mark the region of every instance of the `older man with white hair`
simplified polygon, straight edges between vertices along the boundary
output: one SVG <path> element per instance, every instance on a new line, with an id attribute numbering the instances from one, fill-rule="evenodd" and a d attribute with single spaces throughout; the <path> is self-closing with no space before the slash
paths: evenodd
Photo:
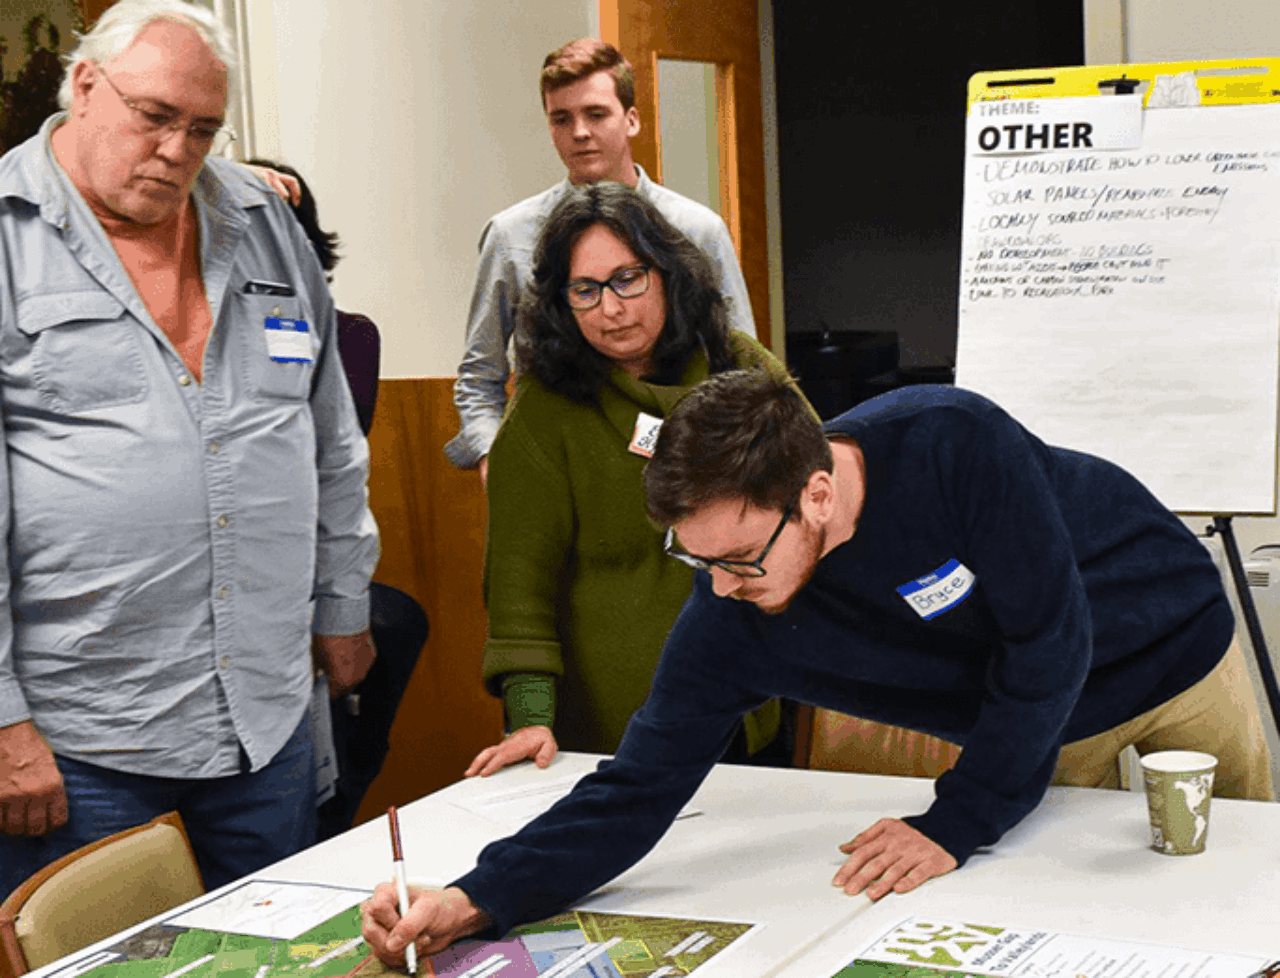
<path id="1" fill-rule="evenodd" d="M 333 304 L 310 246 L 285 204 L 236 165 L 208 154 L 230 135 L 224 125 L 234 54 L 228 35 L 206 9 L 180 0 L 120 0 L 70 54 L 58 113 L 33 138 L 0 159 L 0 392 L 3 396 L 5 463 L 0 469 L 0 531 L 9 543 L 0 583 L 0 897 L 41 866 L 69 850 L 173 808 L 182 813 L 208 887 L 220 885 L 309 845 L 314 832 L 314 786 L 307 711 L 313 688 L 312 650 L 337 691 L 357 683 L 372 662 L 366 588 L 377 557 L 377 533 L 366 502 L 367 454 L 337 354 Z"/>

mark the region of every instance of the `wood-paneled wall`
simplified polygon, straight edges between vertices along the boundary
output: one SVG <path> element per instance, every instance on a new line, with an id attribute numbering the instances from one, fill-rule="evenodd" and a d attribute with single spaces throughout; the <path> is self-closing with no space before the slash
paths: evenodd
<path id="1" fill-rule="evenodd" d="M 380 383 L 377 409 L 369 440 L 371 456 L 370 501 L 381 532 L 382 553 L 375 579 L 413 595 L 425 609 L 430 621 L 430 635 L 399 710 L 391 737 L 391 750 L 381 774 L 369 790 L 357 819 L 362 821 L 456 781 L 476 752 L 501 737 L 501 704 L 483 691 L 480 677 L 481 655 L 487 627 L 480 586 L 487 512 L 478 472 L 457 470 L 443 457 L 443 445 L 458 431 L 458 418 L 452 403 L 453 378 L 384 381 Z"/>

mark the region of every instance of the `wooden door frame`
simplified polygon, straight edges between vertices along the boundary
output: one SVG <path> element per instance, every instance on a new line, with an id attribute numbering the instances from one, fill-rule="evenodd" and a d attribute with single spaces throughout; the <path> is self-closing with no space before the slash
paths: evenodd
<path id="1" fill-rule="evenodd" d="M 721 212 L 736 247 L 749 292 L 757 335 L 766 346 L 771 343 L 766 185 L 758 15 L 752 3 L 749 23 L 728 17 L 710 18 L 684 4 L 664 4 L 663 15 L 678 25 L 671 31 L 651 17 L 652 0 L 601 0 L 600 13 L 602 39 L 618 47 L 632 62 L 636 75 L 635 102 L 642 121 L 641 130 L 631 143 L 633 158 L 660 183 L 660 127 L 657 76 L 659 58 L 716 63 L 717 100 L 729 109 L 719 117 Z M 723 54 L 727 43 L 737 47 L 738 60 L 726 64 Z"/>

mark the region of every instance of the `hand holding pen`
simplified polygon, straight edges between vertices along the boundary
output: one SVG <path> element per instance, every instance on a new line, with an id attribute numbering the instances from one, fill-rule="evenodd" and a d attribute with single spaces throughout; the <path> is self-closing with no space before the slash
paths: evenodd
<path id="1" fill-rule="evenodd" d="M 395 882 L 380 884 L 371 898 L 362 906 L 363 936 L 376 956 L 388 966 L 399 967 L 404 963 L 413 974 L 419 954 L 428 955 L 443 950 L 456 940 L 485 929 L 492 923 L 489 918 L 460 888 L 430 889 L 406 886 L 400 845 L 398 817 L 393 809 L 388 812 L 392 832 Z M 432 974 L 430 962 L 425 961 L 427 975 Z"/>
<path id="2" fill-rule="evenodd" d="M 399 822 L 396 807 L 391 805 L 388 810 L 388 814 L 393 854 L 393 874 L 397 893 L 398 907 L 401 918 L 407 917 L 409 910 L 409 901 Z M 404 951 L 408 974 L 417 975 L 416 945 L 412 941 L 405 946 Z"/>

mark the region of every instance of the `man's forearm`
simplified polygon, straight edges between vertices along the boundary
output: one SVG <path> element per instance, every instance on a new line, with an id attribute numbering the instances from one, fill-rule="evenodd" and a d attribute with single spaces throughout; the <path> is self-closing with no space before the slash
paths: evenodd
<path id="1" fill-rule="evenodd" d="M 454 390 L 454 402 L 460 418 L 460 431 L 445 447 L 446 456 L 459 468 L 474 468 L 482 458 L 488 455 L 499 428 L 506 405 L 505 377 L 501 380 L 465 371 L 460 367 Z"/>

